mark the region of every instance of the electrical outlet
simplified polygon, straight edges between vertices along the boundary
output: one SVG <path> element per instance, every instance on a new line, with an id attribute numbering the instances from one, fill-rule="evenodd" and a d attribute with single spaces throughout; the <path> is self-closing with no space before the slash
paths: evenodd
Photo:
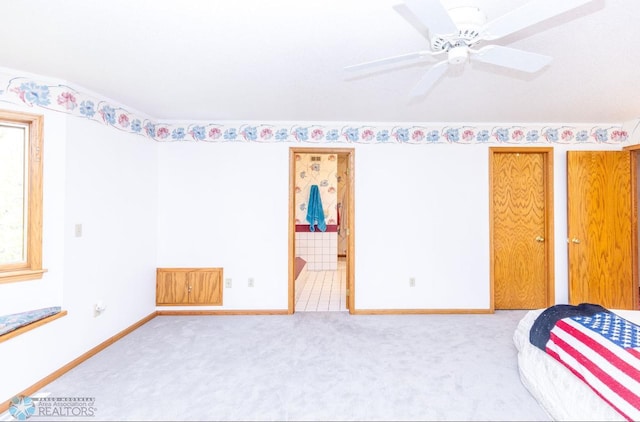
<path id="1" fill-rule="evenodd" d="M 232 280 L 231 278 L 227 278 L 226 280 L 225 278 L 225 288 L 231 288 L 232 286 Z"/>
<path id="2" fill-rule="evenodd" d="M 74 231 L 75 237 L 82 237 L 82 224 L 75 224 Z"/>
<path id="3" fill-rule="evenodd" d="M 416 283 L 416 279 L 414 277 L 410 277 L 412 278 L 409 278 L 409 286 L 411 287 L 415 287 Z"/>
<path id="4" fill-rule="evenodd" d="M 94 306 L 94 317 L 100 316 L 106 309 L 107 308 L 103 301 L 101 300 L 99 300 Z"/>
<path id="5" fill-rule="evenodd" d="M 249 278 L 248 281 L 248 287 L 254 287 L 254 278 Z"/>

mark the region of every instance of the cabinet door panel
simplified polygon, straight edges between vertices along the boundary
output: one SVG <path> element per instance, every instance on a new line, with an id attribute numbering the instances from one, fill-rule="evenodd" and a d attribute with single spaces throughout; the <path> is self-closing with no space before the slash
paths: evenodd
<path id="1" fill-rule="evenodd" d="M 188 291 L 187 272 L 181 271 L 170 271 L 158 270 L 157 274 L 156 299 L 156 304 L 160 305 L 169 304 L 173 305 L 178 304 L 188 304 Z"/>
<path id="2" fill-rule="evenodd" d="M 190 304 L 209 305 L 222 305 L 222 292 L 221 288 L 222 270 L 198 270 L 189 273 L 190 287 L 191 285 L 189 301 Z"/>

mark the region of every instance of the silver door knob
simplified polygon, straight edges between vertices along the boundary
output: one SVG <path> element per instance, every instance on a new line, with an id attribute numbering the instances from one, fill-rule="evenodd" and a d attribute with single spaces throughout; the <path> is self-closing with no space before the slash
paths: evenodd
<path id="1" fill-rule="evenodd" d="M 545 238 L 544 240 L 544 237 L 540 236 L 538 236 L 534 239 L 538 242 L 544 242 Z"/>

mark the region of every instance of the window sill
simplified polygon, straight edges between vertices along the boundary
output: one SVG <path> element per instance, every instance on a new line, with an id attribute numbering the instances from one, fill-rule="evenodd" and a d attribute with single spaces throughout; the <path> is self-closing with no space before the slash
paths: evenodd
<path id="1" fill-rule="evenodd" d="M 14 271 L 0 272 L 0 284 L 3 283 L 22 281 L 33 280 L 42 278 L 43 273 L 48 271 L 45 269 L 38 270 L 24 270 Z"/>
<path id="2" fill-rule="evenodd" d="M 55 314 L 41 319 L 40 319 L 16 329 L 0 336 L 0 343 L 41 326 L 64 316 L 68 314 L 66 310 L 63 310 Z"/>

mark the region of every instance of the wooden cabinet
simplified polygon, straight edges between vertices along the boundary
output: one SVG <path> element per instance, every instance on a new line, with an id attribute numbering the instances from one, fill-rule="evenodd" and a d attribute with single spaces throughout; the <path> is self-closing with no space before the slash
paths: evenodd
<path id="1" fill-rule="evenodd" d="M 222 290 L 223 268 L 157 268 L 156 287 L 156 305 L 168 306 L 169 305 L 222 305 Z"/>

